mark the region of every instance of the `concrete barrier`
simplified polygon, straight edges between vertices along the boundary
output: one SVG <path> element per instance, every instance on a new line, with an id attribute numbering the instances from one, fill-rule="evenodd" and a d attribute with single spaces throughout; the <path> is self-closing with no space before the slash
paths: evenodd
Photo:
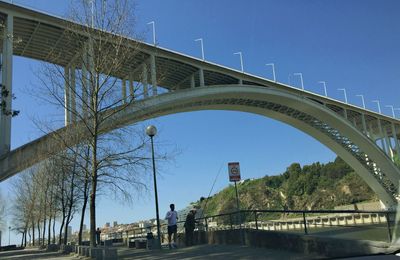
<path id="1" fill-rule="evenodd" d="M 77 246 L 76 251 L 77 250 L 79 256 L 88 257 L 92 259 L 103 260 L 111 260 L 118 259 L 117 248 L 100 247 L 80 246 L 82 245 Z"/>
<path id="2" fill-rule="evenodd" d="M 333 238 L 320 237 L 307 235 L 302 235 L 284 232 L 272 232 L 270 231 L 243 229 L 245 245 L 249 246 L 270 248 L 294 251 L 309 255 L 310 254 L 328 257 L 341 257 L 356 256 L 370 254 L 387 254 L 392 253 L 400 249 L 400 246 L 394 246 L 389 243 L 384 242 L 360 240 L 356 240 Z M 207 236 L 201 238 L 198 243 L 202 242 L 212 244 L 241 244 L 241 237 L 240 230 L 219 230 L 208 232 Z M 200 234 L 196 235 L 200 238 Z"/>

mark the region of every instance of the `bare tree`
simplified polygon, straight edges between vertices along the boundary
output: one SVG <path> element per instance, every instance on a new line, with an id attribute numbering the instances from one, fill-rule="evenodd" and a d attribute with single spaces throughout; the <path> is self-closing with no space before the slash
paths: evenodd
<path id="1" fill-rule="evenodd" d="M 78 131 L 73 132 L 75 140 L 80 140 L 82 145 L 69 146 L 65 140 L 72 137 L 56 136 L 58 142 L 66 147 L 67 151 L 74 154 L 73 170 L 61 175 L 61 179 L 76 178 L 83 180 L 83 185 L 78 188 L 73 185 L 59 187 L 62 193 L 76 189 L 80 190 L 82 195 L 81 230 L 83 225 L 87 199 L 89 199 L 90 221 L 90 242 L 92 246 L 96 245 L 95 233 L 96 227 L 96 198 L 100 189 L 111 191 L 117 196 L 126 201 L 132 200 L 132 190 L 139 190 L 146 187 L 142 177 L 149 165 L 149 157 L 144 155 L 146 140 L 141 132 L 136 131 L 134 127 L 124 127 L 105 134 L 104 129 L 109 129 L 113 117 L 122 112 L 136 100 L 148 94 L 147 86 L 141 85 L 142 80 L 132 81 L 129 87 L 129 96 L 121 88 L 124 84 L 127 70 L 133 73 L 138 65 L 133 62 L 138 54 L 138 46 L 125 38 L 133 36 L 134 21 L 131 11 L 135 9 L 131 0 L 117 0 L 113 1 L 94 1 L 93 10 L 87 1 L 76 1 L 71 18 L 78 24 L 66 23 L 67 30 L 64 34 L 65 45 L 74 46 L 76 52 L 73 59 L 65 66 L 44 63 L 39 78 L 46 93 L 45 97 L 48 102 L 66 111 L 66 122 L 77 127 Z M 61 60 L 69 54 L 61 50 L 52 52 L 53 60 Z M 68 222 L 68 213 L 61 210 L 61 223 Z M 66 202 L 61 197 L 61 202 L 64 206 Z M 127 143 L 126 138 L 135 139 Z M 74 172 L 82 173 L 75 176 Z"/>

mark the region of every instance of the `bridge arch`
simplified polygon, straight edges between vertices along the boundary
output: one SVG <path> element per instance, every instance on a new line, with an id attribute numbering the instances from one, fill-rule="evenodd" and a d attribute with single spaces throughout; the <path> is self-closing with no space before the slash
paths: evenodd
<path id="1" fill-rule="evenodd" d="M 219 86 L 210 86 L 181 90 L 153 97 L 135 106 L 131 112 L 127 111 L 113 122 L 123 125 L 138 121 L 175 113 L 205 110 L 229 110 L 247 112 L 268 117 L 290 125 L 311 136 L 332 150 L 351 166 L 365 181 L 378 196 L 382 203 L 389 209 L 397 204 L 397 191 L 400 178 L 400 172 L 390 159 L 375 143 L 346 120 L 322 105 L 307 98 L 277 89 L 246 85 L 223 85 Z"/>
<path id="2" fill-rule="evenodd" d="M 161 116 L 177 113 L 204 110 L 227 110 L 247 112 L 271 118 L 290 125 L 311 136 L 329 148 L 343 159 L 361 176 L 377 195 L 386 208 L 392 208 L 397 205 L 397 194 L 400 177 L 400 171 L 386 154 L 370 139 L 363 133 L 353 126 L 350 122 L 318 102 L 311 100 L 304 96 L 280 89 L 250 85 L 218 85 L 214 86 L 198 87 L 178 90 L 136 101 L 109 119 L 100 130 L 105 133 L 114 129 L 137 122 Z M 21 147 L 12 152 L 8 157 L 0 161 L 0 168 L 3 176 L 3 180 L 61 150 L 62 146 L 51 145 L 54 132 Z M 82 130 L 83 126 L 78 123 L 57 130 L 55 135 Z M 63 141 L 69 146 L 79 143 L 81 139 L 72 139 Z"/>

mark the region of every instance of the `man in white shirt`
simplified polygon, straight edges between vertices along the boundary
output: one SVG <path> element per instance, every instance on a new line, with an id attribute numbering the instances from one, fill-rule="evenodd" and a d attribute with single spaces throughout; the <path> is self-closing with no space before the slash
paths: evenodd
<path id="1" fill-rule="evenodd" d="M 169 246 L 170 248 L 175 247 L 176 247 L 176 242 L 177 226 L 177 222 L 178 216 L 176 211 L 175 210 L 175 206 L 174 204 L 170 204 L 170 211 L 167 212 L 165 219 L 168 220 L 168 236 Z M 171 237 L 173 233 L 173 244 L 171 244 Z"/>

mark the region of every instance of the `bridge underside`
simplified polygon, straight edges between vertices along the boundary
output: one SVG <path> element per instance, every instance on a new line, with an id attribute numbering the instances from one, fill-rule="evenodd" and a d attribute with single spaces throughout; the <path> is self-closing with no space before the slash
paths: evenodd
<path id="1" fill-rule="evenodd" d="M 288 124 L 313 137 L 325 145 L 346 161 L 366 182 L 377 194 L 380 199 L 388 208 L 397 205 L 397 194 L 400 177 L 400 171 L 386 154 L 369 138 L 346 120 L 328 108 L 318 103 L 284 91 L 264 87 L 236 85 L 192 88 L 163 94 L 139 101 L 134 103 L 110 119 L 101 130 L 103 133 L 144 120 L 170 114 L 201 110 L 229 110 L 242 111 L 262 115 Z M 82 141 L 82 132 L 84 128 L 79 122 L 72 124 L 13 151 L 0 161 L 0 180 L 3 180 L 64 149 L 72 146 Z M 55 140 L 64 140 L 55 145 Z M 74 137 L 73 133 L 81 133 Z"/>

